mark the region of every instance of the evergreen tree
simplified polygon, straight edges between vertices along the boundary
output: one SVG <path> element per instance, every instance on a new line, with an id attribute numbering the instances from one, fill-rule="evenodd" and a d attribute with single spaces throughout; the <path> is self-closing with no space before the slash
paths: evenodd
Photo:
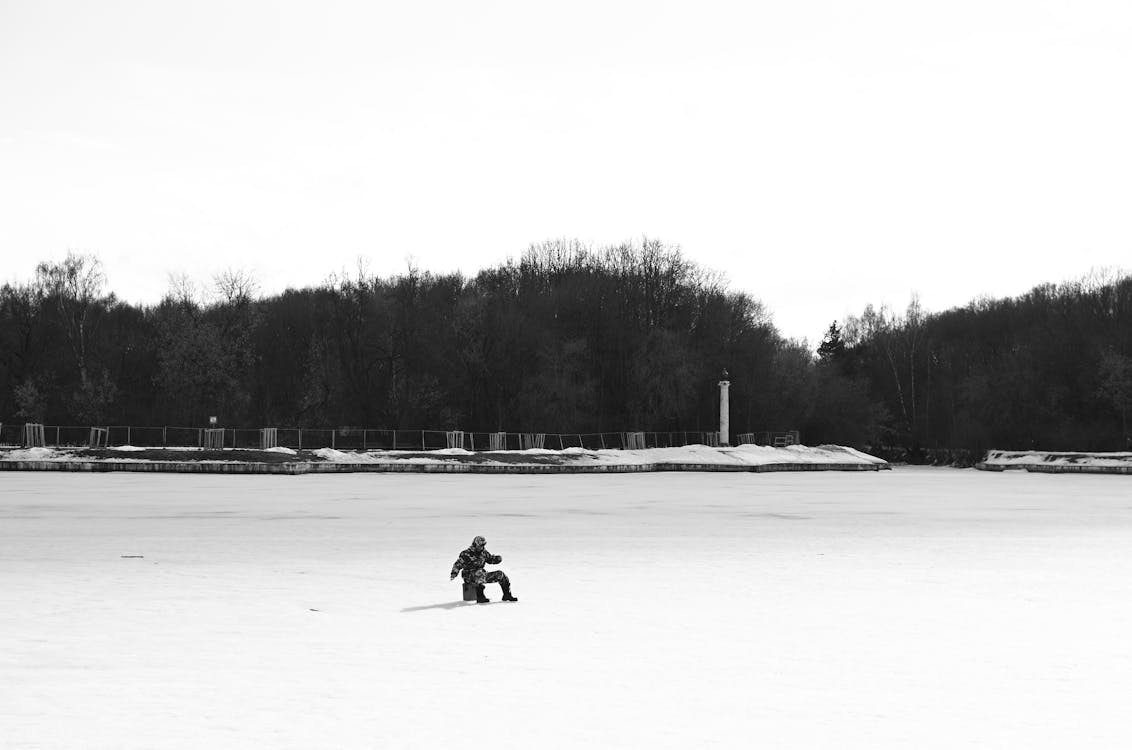
<path id="1" fill-rule="evenodd" d="M 818 357 L 824 361 L 837 361 L 844 357 L 846 350 L 846 345 L 843 339 L 841 330 L 835 320 L 830 325 L 822 341 L 817 350 Z"/>

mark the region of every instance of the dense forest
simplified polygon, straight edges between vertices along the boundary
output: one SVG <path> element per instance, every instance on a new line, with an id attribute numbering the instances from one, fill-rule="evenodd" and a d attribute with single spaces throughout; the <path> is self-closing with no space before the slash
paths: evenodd
<path id="1" fill-rule="evenodd" d="M 963 308 L 929 314 L 914 301 L 900 314 L 881 307 L 832 325 L 817 350 L 780 336 L 760 301 L 745 293 L 729 290 L 723 277 L 690 261 L 676 248 L 649 239 L 598 250 L 563 240 L 534 246 L 519 258 L 469 277 L 433 274 L 413 267 L 392 278 L 377 278 L 361 268 L 311 287 L 260 297 L 255 280 L 242 272 L 223 272 L 204 290 L 184 278 L 173 279 L 163 301 L 153 306 L 130 305 L 113 296 L 97 257 L 72 253 L 62 262 L 40 264 L 33 279 L 0 287 L 0 422 L 201 426 L 213 414 L 230 426 L 372 427 L 557 432 L 712 430 L 717 426 L 717 382 L 725 368 L 731 377 L 731 432 L 798 429 L 807 444 L 836 443 L 919 454 L 933 448 L 1119 449 L 1127 446 L 1132 408 L 1132 277 L 1115 275 L 1040 287 L 1017 299 L 979 300 Z"/>

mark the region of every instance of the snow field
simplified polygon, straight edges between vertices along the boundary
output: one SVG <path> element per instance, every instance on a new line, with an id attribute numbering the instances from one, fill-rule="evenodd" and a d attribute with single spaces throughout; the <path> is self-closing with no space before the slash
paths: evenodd
<path id="1" fill-rule="evenodd" d="M 473 476 L 379 474 L 262 476 L 6 473 L 0 480 L 0 746 L 18 748 L 432 748 L 481 741 L 495 748 L 616 747 L 1128 747 L 1132 735 L 1124 714 L 1132 688 L 1132 491 L 1124 477 L 1006 474 L 944 469 L 901 468 L 874 473 Z M 522 601 L 482 605 L 464 604 L 447 569 L 475 534 L 484 534 Z"/>

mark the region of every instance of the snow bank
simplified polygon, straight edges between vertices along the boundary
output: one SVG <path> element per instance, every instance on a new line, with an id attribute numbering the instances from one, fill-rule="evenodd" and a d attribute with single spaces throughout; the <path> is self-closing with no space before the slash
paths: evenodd
<path id="1" fill-rule="evenodd" d="M 313 455 L 317 456 L 328 462 L 345 463 L 375 463 L 379 461 L 373 454 L 348 452 L 327 448 L 312 451 Z"/>
<path id="2" fill-rule="evenodd" d="M 365 464 L 473 464 L 495 466 L 636 467 L 645 470 L 655 466 L 725 466 L 737 468 L 763 466 L 804 466 L 885 465 L 885 461 L 848 447 L 834 445 L 774 447 L 750 445 L 723 447 L 690 445 L 679 447 L 631 450 L 611 449 L 592 450 L 575 447 L 559 450 L 541 448 L 479 452 L 456 448 L 427 451 L 351 451 L 323 448 L 301 453 L 286 447 L 271 448 L 267 452 L 296 456 L 296 463 L 309 463 L 305 456 L 313 456 L 325 463 L 356 465 Z M 0 451 L 0 462 L 69 461 L 84 464 L 106 462 L 146 462 L 150 460 L 119 457 L 101 459 L 54 447 Z M 256 463 L 254 451 L 225 451 L 225 462 Z M 129 453 L 147 449 L 131 446 L 118 446 L 113 450 Z"/>
<path id="3" fill-rule="evenodd" d="M 561 459 L 561 463 L 581 465 L 606 465 L 691 464 L 749 466 L 779 464 L 885 464 L 883 460 L 848 447 L 826 445 L 818 447 L 794 446 L 783 448 L 749 445 L 722 448 L 702 445 L 632 450 L 610 449 L 592 450 L 574 447 L 561 450 L 538 449 L 488 451 L 478 454 L 462 449 L 445 449 L 426 452 L 386 451 L 352 452 L 324 449 L 312 452 L 325 461 L 341 463 L 376 463 L 381 462 L 436 463 L 477 455 L 484 457 L 484 463 L 523 463 L 516 460 L 525 457 L 544 459 Z"/>
<path id="4" fill-rule="evenodd" d="M 0 452 L 0 457 L 6 460 L 19 461 L 53 461 L 66 460 L 72 458 L 71 454 L 67 451 L 52 448 L 40 447 L 32 448 L 18 449 L 6 452 Z"/>
<path id="5" fill-rule="evenodd" d="M 991 450 L 980 466 L 984 468 L 999 469 L 1053 468 L 1096 467 L 1125 468 L 1132 470 L 1132 452 L 1068 452 Z"/>
<path id="6" fill-rule="evenodd" d="M 71 451 L 65 448 L 17 448 L 14 450 L 0 450 L 0 460 L 74 460 L 75 458 Z"/>
<path id="7" fill-rule="evenodd" d="M 777 448 L 767 446 L 745 445 L 721 448 L 702 445 L 690 445 L 681 447 L 632 450 L 611 449 L 591 451 L 574 448 L 552 453 L 571 458 L 572 462 L 620 465 L 663 464 L 697 464 L 747 466 L 781 464 L 885 464 L 883 460 L 851 448 L 827 445 L 818 447 L 796 446 Z"/>

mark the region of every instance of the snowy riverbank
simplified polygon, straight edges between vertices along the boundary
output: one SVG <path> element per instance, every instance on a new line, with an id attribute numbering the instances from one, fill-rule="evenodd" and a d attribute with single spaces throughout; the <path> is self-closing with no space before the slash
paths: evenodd
<path id="1" fill-rule="evenodd" d="M 193 448 L 154 449 L 126 446 L 104 449 L 27 448 L 0 449 L 0 470 L 95 471 L 139 471 L 209 473 L 277 473 L 286 474 L 362 472 L 369 471 L 459 473 L 613 473 L 659 471 L 772 471 L 873 470 L 889 467 L 886 461 L 844 446 L 792 446 L 781 448 L 751 445 L 720 447 L 692 445 L 675 448 L 658 448 L 634 450 L 539 449 L 473 452 L 461 449 L 446 449 L 423 452 L 395 451 L 341 451 L 330 449 L 302 451 L 279 447 L 268 451 L 235 449 L 210 451 Z"/>
<path id="2" fill-rule="evenodd" d="M 1132 452 L 1075 452 L 990 450 L 984 461 L 977 465 L 980 470 L 999 471 L 1014 469 L 1045 473 L 1089 473 L 1132 474 Z"/>

